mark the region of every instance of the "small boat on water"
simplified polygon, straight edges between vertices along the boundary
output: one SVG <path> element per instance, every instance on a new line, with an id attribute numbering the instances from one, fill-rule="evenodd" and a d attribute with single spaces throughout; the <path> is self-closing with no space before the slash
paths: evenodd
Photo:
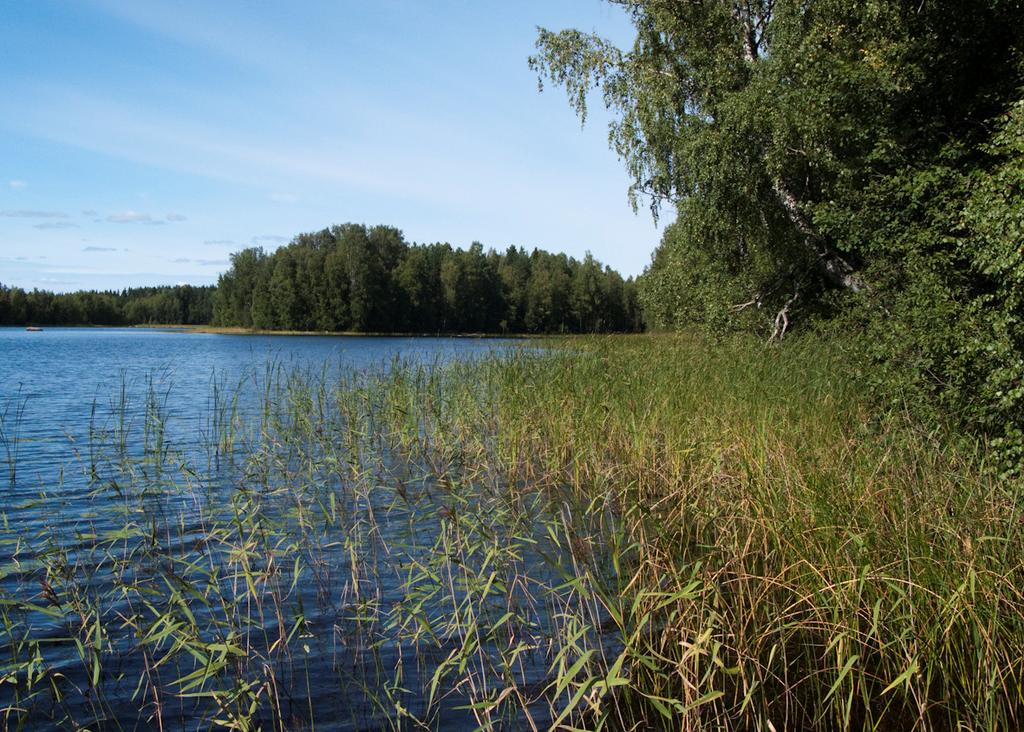
<path id="1" fill-rule="evenodd" d="M 43 329 L 40 327 L 32 326 L 28 326 L 27 328 L 26 326 L 26 331 L 31 332 L 41 332 Z"/>

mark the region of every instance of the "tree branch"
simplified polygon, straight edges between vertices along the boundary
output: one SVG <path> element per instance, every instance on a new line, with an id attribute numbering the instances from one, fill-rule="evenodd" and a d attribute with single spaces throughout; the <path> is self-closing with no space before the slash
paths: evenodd
<path id="1" fill-rule="evenodd" d="M 761 307 L 761 297 L 758 293 L 755 297 L 747 302 L 730 306 L 731 312 L 736 313 L 740 312 L 751 306 Z"/>
<path id="2" fill-rule="evenodd" d="M 732 16 L 742 27 L 743 49 L 743 54 L 745 61 L 752 66 L 759 58 L 759 52 L 757 40 L 755 33 L 753 19 L 753 13 L 750 7 L 749 0 L 744 3 L 745 8 L 738 2 L 733 5 Z"/>
<path id="3" fill-rule="evenodd" d="M 782 308 L 777 314 L 774 320 L 773 331 L 768 343 L 782 340 L 789 326 L 789 310 L 791 306 L 799 297 L 798 289 L 787 301 Z"/>
<path id="4" fill-rule="evenodd" d="M 813 251 L 818 269 L 829 283 L 842 289 L 849 289 L 856 292 L 864 289 L 864 282 L 854 268 L 819 235 L 800 208 L 795 197 L 781 179 L 776 179 L 773 183 L 777 197 L 791 223 L 804 238 L 806 243 Z"/>

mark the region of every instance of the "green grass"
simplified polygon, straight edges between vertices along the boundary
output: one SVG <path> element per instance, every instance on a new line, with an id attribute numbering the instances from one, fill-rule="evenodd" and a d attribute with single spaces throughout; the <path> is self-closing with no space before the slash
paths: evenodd
<path id="1" fill-rule="evenodd" d="M 840 349 L 809 338 L 774 350 L 747 340 L 709 345 L 693 338 L 598 338 L 560 353 L 496 364 L 482 381 L 493 412 L 477 416 L 476 434 L 498 436 L 492 445 L 477 439 L 471 465 L 499 467 L 505 481 L 524 490 L 569 493 L 576 513 L 567 531 L 593 556 L 612 559 L 615 575 L 600 577 L 598 558 L 581 584 L 609 612 L 625 647 L 615 694 L 583 693 L 578 706 L 618 727 L 662 718 L 666 728 L 1003 729 L 1021 725 L 1024 624 L 1020 485 L 999 481 L 985 469 L 983 448 L 922 431 L 900 413 L 873 413 Z M 600 663 L 569 686 L 598 684 L 605 669 Z"/>
<path id="2" fill-rule="evenodd" d="M 997 480 L 986 468 L 984 447 L 923 431 L 901 414 L 873 412 L 838 347 L 807 338 L 773 349 L 744 339 L 712 344 L 693 337 L 580 338 L 471 363 L 425 366 L 396 363 L 358 374 L 290 373 L 272 364 L 245 385 L 214 381 L 198 455 L 176 444 L 165 393 L 151 386 L 136 423 L 121 392 L 78 460 L 97 510 L 62 516 L 60 490 L 40 494 L 53 519 L 31 536 L 18 529 L 18 508 L 6 508 L 0 536 L 15 557 L 0 573 L 16 582 L 0 595 L 0 693 L 11 697 L 0 723 L 13 728 L 46 719 L 62 727 L 116 728 L 129 707 L 154 726 L 172 728 L 190 721 L 239 729 L 306 729 L 332 718 L 399 728 L 432 727 L 461 713 L 479 728 L 724 729 L 1011 729 L 1021 726 L 1024 624 L 1020 485 Z M 260 395 L 245 409 L 245 391 Z"/>

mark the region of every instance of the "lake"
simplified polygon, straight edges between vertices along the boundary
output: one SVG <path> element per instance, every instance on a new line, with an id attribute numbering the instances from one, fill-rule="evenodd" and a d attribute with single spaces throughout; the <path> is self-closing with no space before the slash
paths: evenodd
<path id="1" fill-rule="evenodd" d="M 17 491 L 34 491 L 40 483 L 54 480 L 54 467 L 68 454 L 69 436 L 79 443 L 86 436 L 94 409 L 103 420 L 117 407 L 111 402 L 125 400 L 133 417 L 144 413 L 147 391 L 151 388 L 165 398 L 168 419 L 179 427 L 177 441 L 193 442 L 207 415 L 214 382 L 228 388 L 256 386 L 270 364 L 284 370 L 309 369 L 331 373 L 385 367 L 396 359 L 427 364 L 476 357 L 514 346 L 518 341 L 497 339 L 226 335 L 174 330 L 131 328 L 47 328 L 40 333 L 0 326 L 0 412 L 8 404 L 25 403 L 17 468 Z M 251 395 L 251 389 L 242 389 L 244 395 Z"/>
<path id="2" fill-rule="evenodd" d="M 501 362 L 496 356 L 523 351 L 523 342 L 499 339 L 239 336 L 147 329 L 51 329 L 37 333 L 0 328 L 0 484 L 4 493 L 0 530 L 0 710 L 7 723 L 37 729 L 205 729 L 217 725 L 242 729 L 369 729 L 424 724 L 432 728 L 469 729 L 485 724 L 517 728 L 527 716 L 543 721 L 554 707 L 543 691 L 550 674 L 555 620 L 572 616 L 573 590 L 557 587 L 576 572 L 556 533 L 565 527 L 546 512 L 552 497 L 510 495 L 497 472 L 468 469 L 470 453 L 494 450 L 496 435 L 458 435 L 462 410 L 489 414 L 488 396 L 465 365 Z M 586 648 L 604 619 L 594 610 L 591 622 L 573 635 L 574 648 Z"/>

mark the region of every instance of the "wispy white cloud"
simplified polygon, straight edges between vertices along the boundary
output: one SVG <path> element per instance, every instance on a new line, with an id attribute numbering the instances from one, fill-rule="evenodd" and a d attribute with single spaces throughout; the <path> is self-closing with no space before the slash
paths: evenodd
<path id="1" fill-rule="evenodd" d="M 83 216 L 90 217 L 94 217 L 98 216 L 98 212 L 96 210 L 88 209 L 81 212 Z"/>
<path id="2" fill-rule="evenodd" d="M 131 210 L 113 214 L 106 217 L 107 222 L 122 224 L 141 224 L 151 226 L 162 226 L 166 225 L 168 221 L 176 222 L 186 220 L 186 217 L 179 214 L 170 214 L 163 218 L 156 218 L 150 214 Z"/>
<path id="3" fill-rule="evenodd" d="M 177 114 L 158 113 L 132 101 L 86 94 L 80 89 L 56 84 L 36 83 L 17 87 L 12 94 L 28 112 L 20 118 L 0 120 L 0 125 L 23 133 L 129 161 L 237 184 L 270 185 L 283 180 L 307 186 L 311 181 L 437 203 L 465 205 L 468 198 L 479 198 L 488 187 L 463 180 L 465 176 L 450 175 L 459 164 L 451 158 L 459 150 L 444 148 L 438 136 L 450 135 L 450 131 L 414 127 L 399 130 L 397 126 L 411 124 L 383 108 L 381 115 L 389 120 L 387 134 L 408 140 L 432 140 L 431 144 L 395 149 L 382 156 L 375 141 L 383 133 L 368 121 L 358 123 L 359 130 L 347 129 L 348 135 L 312 139 L 291 135 L 283 142 L 279 134 L 269 140 L 264 134 L 188 115 L 189 101 L 181 98 Z M 433 171 L 431 176 L 409 175 L 409 170 Z M 291 192 L 278 190 L 284 203 Z M 343 126 L 340 109 L 334 115 Z M 449 182 L 437 185 L 442 178 Z"/>
<path id="4" fill-rule="evenodd" d="M 272 235 L 253 236 L 251 241 L 253 245 L 270 244 L 282 244 L 288 241 L 287 237 Z"/>
<path id="5" fill-rule="evenodd" d="M 213 53 L 244 67 L 256 68 L 269 73 L 282 74 L 281 58 L 313 62 L 303 44 L 289 43 L 280 33 L 268 32 L 256 25 L 247 23 L 244 16 L 217 14 L 218 4 L 204 3 L 190 7 L 183 3 L 170 4 L 125 2 L 118 0 L 96 0 L 96 4 L 109 14 L 171 40 Z"/>
<path id="6" fill-rule="evenodd" d="M 113 223 L 152 223 L 154 220 L 150 214 L 143 213 L 132 210 L 126 211 L 109 215 L 106 220 Z"/>
<path id="7" fill-rule="evenodd" d="M 177 213 L 170 213 L 166 215 L 165 219 L 170 222 L 182 222 L 187 220 L 187 216 Z"/>
<path id="8" fill-rule="evenodd" d="M 63 229 L 78 228 L 78 224 L 71 222 L 70 221 L 58 221 L 49 221 L 32 225 L 35 229 L 45 230 L 56 230 Z"/>
<path id="9" fill-rule="evenodd" d="M 226 239 L 219 239 L 215 240 L 205 240 L 202 244 L 209 246 L 237 246 L 236 242 L 234 240 Z"/>
<path id="10" fill-rule="evenodd" d="M 8 181 L 8 187 L 14 190 L 21 190 L 27 188 L 29 184 L 23 180 L 16 179 Z"/>
<path id="11" fill-rule="evenodd" d="M 113 246 L 101 246 L 87 252 L 65 253 L 58 257 L 49 257 L 50 261 L 38 261 L 46 258 L 26 256 L 17 257 L 0 255 L 0 265 L 3 271 L 4 283 L 28 288 L 39 287 L 46 289 L 70 290 L 82 287 L 100 289 L 118 289 L 129 286 L 171 284 L 176 280 L 187 279 L 192 284 L 212 284 L 216 279 L 216 272 L 191 265 L 194 271 L 172 274 L 166 271 L 156 272 L 147 269 L 141 262 L 118 254 L 122 250 Z M 0 242 L 0 252 L 7 251 L 4 244 Z"/>
<path id="12" fill-rule="evenodd" d="M 269 198 L 274 202 L 291 204 L 299 201 L 299 196 L 291 193 L 274 192 L 269 195 Z"/>
<path id="13" fill-rule="evenodd" d="M 63 219 L 68 218 L 68 214 L 63 212 L 55 211 L 25 210 L 4 210 L 0 212 L 0 216 L 15 218 L 52 219 Z"/>
<path id="14" fill-rule="evenodd" d="M 91 246 L 87 246 L 82 249 L 83 252 L 95 253 L 100 252 L 113 252 L 118 250 L 113 247 Z"/>
<path id="15" fill-rule="evenodd" d="M 180 257 L 169 261 L 178 264 L 196 264 L 202 266 L 225 266 L 229 264 L 229 261 L 225 259 L 196 259 L 184 257 Z"/>

